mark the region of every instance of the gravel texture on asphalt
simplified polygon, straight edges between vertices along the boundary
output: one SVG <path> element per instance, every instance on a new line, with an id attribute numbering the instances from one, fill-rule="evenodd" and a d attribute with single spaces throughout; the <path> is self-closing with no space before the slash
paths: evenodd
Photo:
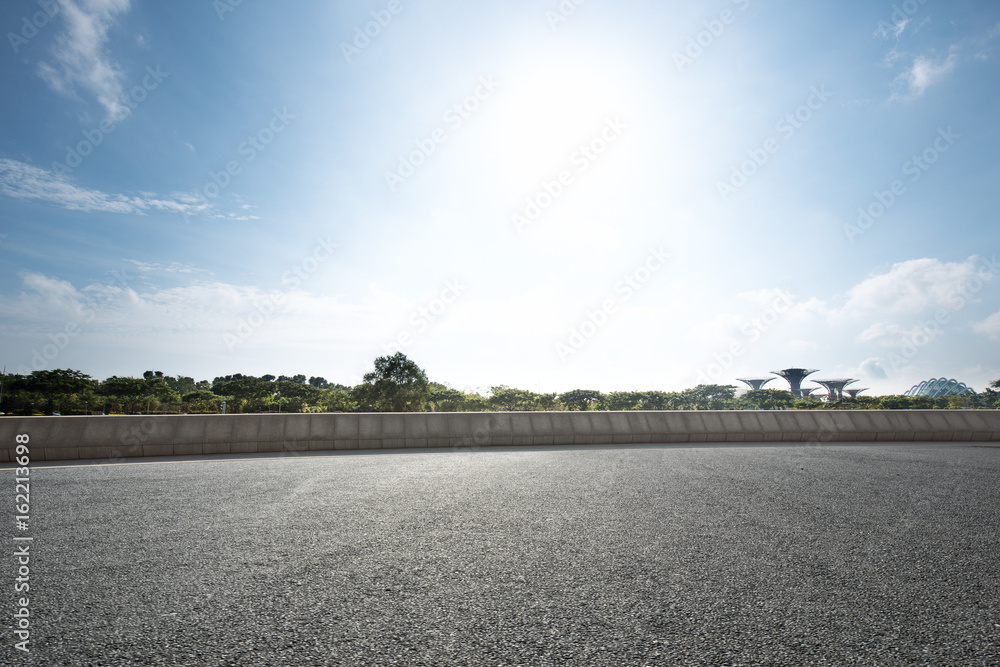
<path id="1" fill-rule="evenodd" d="M 467 452 L 393 452 L 89 466 L 35 467 L 31 473 L 31 654 L 13 650 L 15 560 L 7 555 L 0 564 L 5 645 L 0 648 L 0 665 L 254 665 L 999 665 L 1000 653 L 1000 448 L 947 444 L 823 446 L 513 448 Z M 3 470 L 7 511 L 13 521 L 13 471 Z"/>

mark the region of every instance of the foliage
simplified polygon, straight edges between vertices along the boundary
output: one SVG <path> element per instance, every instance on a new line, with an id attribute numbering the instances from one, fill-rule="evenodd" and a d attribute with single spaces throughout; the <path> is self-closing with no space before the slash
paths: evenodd
<path id="1" fill-rule="evenodd" d="M 558 396 L 559 401 L 569 410 L 574 411 L 584 411 L 588 409 L 603 398 L 601 392 L 594 390 L 585 390 L 577 389 L 562 394 Z"/>
<path id="2" fill-rule="evenodd" d="M 325 412 L 354 412 L 358 410 L 358 402 L 351 396 L 350 392 L 343 388 L 330 388 L 321 391 L 320 397 L 317 402 L 317 407 Z"/>
<path id="3" fill-rule="evenodd" d="M 734 401 L 734 406 L 739 409 L 782 409 L 792 407 L 796 400 L 794 395 L 790 391 L 784 390 L 762 388 L 758 390 L 750 390 Z"/>
<path id="4" fill-rule="evenodd" d="M 321 390 L 313 386 L 292 381 L 277 381 L 275 385 L 278 410 L 285 412 L 303 412 L 307 406 L 315 404 L 321 396 Z"/>
<path id="5" fill-rule="evenodd" d="M 274 385 L 260 378 L 249 376 L 233 376 L 233 379 L 212 382 L 212 392 L 219 396 L 223 396 L 246 400 L 259 399 L 272 395 L 275 391 Z"/>
<path id="6" fill-rule="evenodd" d="M 614 411 L 633 410 L 637 410 L 641 409 L 642 401 L 642 392 L 632 392 L 621 391 L 617 392 L 611 392 L 603 396 L 600 405 L 600 409 Z"/>
<path id="7" fill-rule="evenodd" d="M 731 408 L 735 397 L 736 387 L 731 385 L 699 385 L 691 389 L 687 389 L 681 393 L 681 398 L 683 409 L 702 410 L 717 410 Z"/>
<path id="8" fill-rule="evenodd" d="M 528 390 L 515 389 L 503 385 L 490 388 L 490 396 L 487 402 L 491 409 L 499 411 L 530 411 L 538 409 L 538 395 Z"/>
<path id="9" fill-rule="evenodd" d="M 429 384 L 425 372 L 414 362 L 408 359 L 401 351 L 392 356 L 378 357 L 374 363 L 374 370 L 364 375 L 363 384 L 355 388 L 355 395 L 362 407 L 377 411 L 400 412 L 420 411 L 424 408 L 429 396 Z"/>
<path id="10" fill-rule="evenodd" d="M 20 383 L 25 391 L 38 394 L 46 401 L 45 414 L 52 415 L 55 411 L 58 403 L 65 397 L 69 397 L 92 387 L 90 376 L 78 371 L 67 369 L 57 369 L 53 370 L 36 370 L 22 379 Z"/>
<path id="11" fill-rule="evenodd" d="M 429 387 L 428 406 L 430 411 L 439 412 L 459 412 L 466 410 L 467 400 L 467 396 L 462 392 L 438 383 L 430 382 Z"/>
<path id="12" fill-rule="evenodd" d="M 561 394 L 541 394 L 504 385 L 492 386 L 485 396 L 471 390 L 460 391 L 443 384 L 428 382 L 425 372 L 400 352 L 393 356 L 376 358 L 373 372 L 366 374 L 363 383 L 352 389 L 317 376 L 253 376 L 238 374 L 217 377 L 211 382 L 183 376 L 171 377 L 160 371 L 145 371 L 142 378 L 113 376 L 100 383 L 79 371 L 64 369 L 35 371 L 28 375 L 0 374 L 3 389 L 1 410 L 9 414 L 36 414 L 40 409 L 49 414 L 85 414 L 92 411 L 135 412 L 149 409 L 174 412 L 219 412 L 225 399 L 228 412 L 287 412 L 428 411 L 447 412 L 476 411 L 591 410 L 819 409 L 830 410 L 877 409 L 1000 409 L 1000 380 L 994 381 L 980 394 L 934 398 L 923 396 L 859 396 L 829 403 L 814 397 L 795 399 L 788 391 L 772 389 L 751 390 L 737 398 L 732 385 L 700 385 L 677 393 L 653 390 L 603 392 L 579 389 Z"/>
<path id="13" fill-rule="evenodd" d="M 137 378 L 112 376 L 101 383 L 98 389 L 99 394 L 108 398 L 110 402 L 118 404 L 120 410 L 129 413 L 137 412 L 142 404 L 149 398 L 151 398 L 150 389 L 145 380 Z"/>

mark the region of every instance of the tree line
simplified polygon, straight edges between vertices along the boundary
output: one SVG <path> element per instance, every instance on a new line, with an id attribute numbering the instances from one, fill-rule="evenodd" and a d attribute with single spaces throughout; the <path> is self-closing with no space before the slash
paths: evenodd
<path id="1" fill-rule="evenodd" d="M 353 387 L 332 383 L 321 377 L 234 374 L 198 381 L 186 376 L 168 376 L 159 371 L 146 371 L 141 378 L 113 376 L 101 381 L 72 369 L 37 370 L 27 375 L 0 375 L 0 414 L 28 415 L 45 414 L 116 414 L 312 412 L 405 412 L 639 410 L 809 409 L 950 409 L 963 408 L 1000 409 L 1000 380 L 994 381 L 982 394 L 936 398 L 921 396 L 860 396 L 827 403 L 815 397 L 797 398 L 789 391 L 773 389 L 751 390 L 737 397 L 734 385 L 701 385 L 681 391 L 621 391 L 604 393 L 596 390 L 577 389 L 562 393 L 541 393 L 500 385 L 483 394 L 455 389 L 429 380 L 424 370 L 402 353 L 375 359 L 373 370 L 364 375 L 362 383 Z"/>

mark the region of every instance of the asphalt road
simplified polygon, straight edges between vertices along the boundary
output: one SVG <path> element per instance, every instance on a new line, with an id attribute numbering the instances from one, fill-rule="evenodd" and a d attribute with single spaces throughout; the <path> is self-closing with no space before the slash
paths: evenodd
<path id="1" fill-rule="evenodd" d="M 874 446 L 530 448 L 468 452 L 359 453 L 291 458 L 52 467 L 39 464 L 31 472 L 31 653 L 13 650 L 15 560 L 7 555 L 0 563 L 4 636 L 0 664 L 21 665 L 839 665 L 1000 665 L 1000 448 L 941 444 Z M 0 501 L 13 522 L 13 472 L 0 472 L 8 499 Z"/>

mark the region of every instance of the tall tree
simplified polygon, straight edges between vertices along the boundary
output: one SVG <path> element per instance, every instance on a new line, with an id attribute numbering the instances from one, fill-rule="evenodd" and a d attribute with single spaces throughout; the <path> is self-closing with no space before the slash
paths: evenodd
<path id="1" fill-rule="evenodd" d="M 90 376 L 78 371 L 67 369 L 57 369 L 53 370 L 36 370 L 22 380 L 22 385 L 25 390 L 39 394 L 46 400 L 45 414 L 52 415 L 55 411 L 56 401 L 65 399 L 77 393 L 92 387 Z"/>
<path id="2" fill-rule="evenodd" d="M 137 378 L 112 376 L 101 383 L 98 389 L 98 394 L 120 402 L 123 412 L 136 412 L 142 404 L 150 395 L 151 390 L 145 380 Z"/>
<path id="3" fill-rule="evenodd" d="M 409 359 L 400 351 L 394 355 L 375 358 L 373 371 L 366 374 L 363 378 L 363 384 L 356 388 L 358 397 L 374 411 L 406 412 L 423 410 L 429 395 L 429 384 L 426 374 L 416 363 Z"/>
<path id="4" fill-rule="evenodd" d="M 180 395 L 183 395 L 194 392 L 197 390 L 196 384 L 192 377 L 181 376 L 179 375 L 175 377 L 165 376 L 164 380 L 170 388 Z"/>
<path id="5" fill-rule="evenodd" d="M 277 397 L 282 410 L 290 412 L 300 412 L 310 405 L 314 405 L 320 398 L 321 394 L 321 390 L 311 385 L 288 381 L 280 381 L 275 384 L 277 391 Z"/>
<path id="6" fill-rule="evenodd" d="M 241 375 L 232 379 L 213 383 L 212 392 L 221 397 L 230 397 L 240 401 L 240 405 L 245 406 L 245 411 L 261 410 L 261 405 L 275 393 L 276 389 L 275 384 L 266 381 L 261 378 Z"/>
<path id="7" fill-rule="evenodd" d="M 353 412 L 358 410 L 358 403 L 351 395 L 349 391 L 343 388 L 338 388 L 333 387 L 322 390 L 317 405 L 325 412 Z"/>

